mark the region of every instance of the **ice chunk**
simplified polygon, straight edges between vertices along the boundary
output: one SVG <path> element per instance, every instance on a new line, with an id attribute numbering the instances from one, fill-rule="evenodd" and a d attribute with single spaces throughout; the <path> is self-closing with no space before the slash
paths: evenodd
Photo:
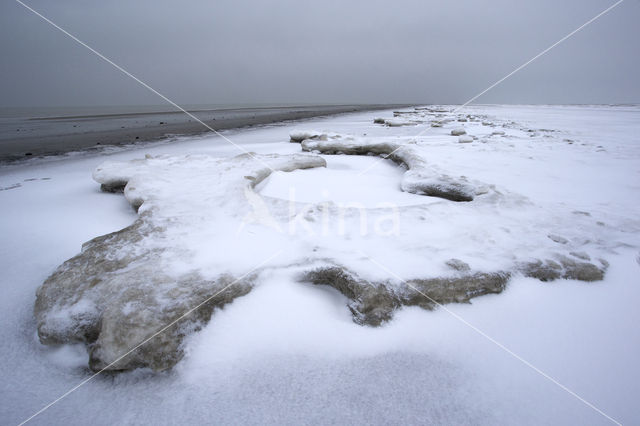
<path id="1" fill-rule="evenodd" d="M 412 121 L 388 119 L 386 120 L 385 121 L 385 125 L 389 127 L 395 127 L 410 126 L 414 126 L 418 123 Z"/>
<path id="2" fill-rule="evenodd" d="M 589 262 L 580 262 L 563 255 L 556 255 L 555 259 L 537 260 L 521 263 L 518 268 L 525 276 L 535 278 L 544 281 L 551 281 L 562 278 L 567 279 L 573 279 L 583 281 L 599 281 L 603 279 L 607 267 L 606 263 L 599 267 Z"/>
<path id="3" fill-rule="evenodd" d="M 466 272 L 470 271 L 470 266 L 465 262 L 459 259 L 453 258 L 446 262 L 446 265 L 452 269 L 456 270 L 457 271 Z"/>
<path id="4" fill-rule="evenodd" d="M 403 165 L 409 169 L 404 175 L 401 185 L 402 191 L 423 195 L 438 197 L 454 201 L 472 201 L 480 185 L 476 186 L 463 177 L 455 178 L 445 174 L 439 173 L 429 166 L 425 160 L 419 147 L 412 145 L 402 145 L 383 141 L 359 139 L 335 139 L 330 141 L 307 140 L 302 143 L 302 151 L 315 151 L 325 154 L 332 154 L 341 153 L 351 155 L 367 155 L 371 154 L 382 155 L 399 164 Z"/>
<path id="5" fill-rule="evenodd" d="M 172 367 L 182 356 L 181 342 L 185 336 L 207 323 L 214 310 L 249 292 L 255 275 L 243 275 L 229 265 L 230 261 L 247 255 L 248 245 L 238 244 L 233 231 L 252 210 L 250 192 L 274 170 L 288 171 L 326 165 L 321 157 L 309 155 L 267 155 L 246 154 L 228 159 L 220 159 L 207 156 L 163 156 L 125 162 L 105 162 L 94 171 L 94 178 L 107 189 L 124 185 L 124 195 L 141 213 L 132 225 L 116 232 L 93 239 L 83 246 L 81 253 L 62 264 L 37 290 L 35 313 L 40 341 L 45 344 L 84 343 L 89 347 L 91 369 L 123 370 L 141 366 L 161 370 Z M 193 259 L 206 252 L 208 269 L 199 268 Z M 136 346 L 153 336 L 144 346 Z"/>
<path id="6" fill-rule="evenodd" d="M 487 294 L 503 292 L 511 275 L 505 272 L 468 274 L 458 277 L 444 277 L 425 279 L 411 279 L 406 281 L 405 285 L 395 288 L 384 282 L 370 282 L 359 277 L 355 274 L 338 265 L 332 265 L 315 269 L 307 272 L 300 277 L 301 281 L 309 282 L 316 285 L 328 285 L 336 289 L 349 299 L 349 308 L 352 313 L 354 321 L 359 324 L 377 326 L 386 321 L 390 320 L 395 310 L 401 306 L 418 306 L 428 309 L 433 309 L 440 304 L 451 303 L 468 303 L 471 298 Z"/>
<path id="7" fill-rule="evenodd" d="M 290 142 L 295 143 L 299 143 L 306 139 L 327 139 L 327 134 L 322 132 L 310 131 L 297 131 L 290 133 Z"/>

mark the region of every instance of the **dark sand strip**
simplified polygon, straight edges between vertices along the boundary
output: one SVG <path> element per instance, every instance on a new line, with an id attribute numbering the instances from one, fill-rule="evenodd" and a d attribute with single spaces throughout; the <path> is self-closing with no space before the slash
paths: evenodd
<path id="1" fill-rule="evenodd" d="M 0 162 L 6 162 L 38 156 L 54 155 L 74 151 L 79 151 L 98 146 L 119 145 L 161 140 L 171 135 L 193 135 L 211 133 L 207 128 L 183 112 L 165 112 L 153 113 L 145 113 L 32 118 L 4 119 L 0 123 Z M 221 130 L 273 123 L 289 120 L 296 120 L 341 113 L 402 107 L 400 105 L 343 105 L 333 106 L 274 107 L 260 108 L 222 109 L 191 112 L 199 119 L 214 129 Z"/>

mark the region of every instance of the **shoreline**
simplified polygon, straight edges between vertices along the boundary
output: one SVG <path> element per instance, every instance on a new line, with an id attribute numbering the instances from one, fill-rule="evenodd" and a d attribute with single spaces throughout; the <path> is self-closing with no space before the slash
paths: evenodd
<path id="1" fill-rule="evenodd" d="M 31 158 L 51 156 L 98 147 L 129 145 L 144 142 L 159 141 L 172 136 L 192 136 L 210 133 L 203 125 L 181 111 L 171 112 L 145 112 L 118 114 L 48 117 L 26 117 L 0 120 L 0 165 Z M 410 106 L 406 104 L 374 104 L 372 105 L 355 105 L 280 107 L 223 108 L 219 109 L 190 111 L 197 118 L 215 130 L 225 130 L 346 113 L 398 108 Z"/>

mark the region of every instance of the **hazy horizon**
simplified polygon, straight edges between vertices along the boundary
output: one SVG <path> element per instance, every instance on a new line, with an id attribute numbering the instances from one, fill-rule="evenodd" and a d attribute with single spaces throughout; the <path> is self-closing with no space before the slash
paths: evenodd
<path id="1" fill-rule="evenodd" d="M 285 1 L 274 3 L 223 1 L 212 4 L 201 0 L 183 5 L 170 2 L 81 2 L 77 0 L 53 3 L 35 0 L 26 3 L 180 105 L 241 105 L 245 106 L 367 104 L 462 104 L 615 2 L 601 0 L 571 1 L 558 4 L 549 0 L 512 3 L 504 0 L 481 4 L 468 0 L 445 3 L 406 1 L 391 4 L 379 1 L 342 3 L 330 1 L 304 3 Z M 0 107 L 21 108 L 143 107 L 164 105 L 161 99 L 14 1 L 0 5 L 0 50 L 2 57 L 0 87 Z M 638 78 L 640 28 L 636 23 L 640 10 L 640 2 L 626 1 L 477 100 L 480 104 L 640 104 L 640 85 Z"/>

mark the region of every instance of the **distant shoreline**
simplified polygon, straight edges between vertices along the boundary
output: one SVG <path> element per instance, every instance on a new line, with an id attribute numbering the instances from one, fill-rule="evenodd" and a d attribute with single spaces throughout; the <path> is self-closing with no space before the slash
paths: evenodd
<path id="1" fill-rule="evenodd" d="M 96 114 L 47 117 L 24 117 L 0 119 L 0 163 L 6 163 L 27 158 L 40 157 L 84 150 L 95 147 L 124 145 L 161 140 L 170 136 L 189 136 L 210 133 L 208 129 L 188 115 L 180 111 L 171 112 L 151 112 Z M 409 104 L 377 104 L 369 105 L 300 106 L 296 107 L 283 106 L 207 109 L 190 111 L 194 116 L 215 130 L 225 130 L 344 113 L 405 107 Z"/>
<path id="2" fill-rule="evenodd" d="M 340 108 L 351 109 L 356 108 L 360 111 L 362 107 L 366 107 L 369 105 L 328 105 L 306 106 L 264 106 L 244 107 L 196 108 L 185 108 L 186 111 L 194 115 L 201 114 L 211 113 L 249 111 L 261 111 L 294 110 L 298 111 L 311 109 L 314 110 L 327 108 L 332 109 L 342 109 Z M 68 115 L 29 117 L 28 120 L 54 120 L 100 118 L 133 117 L 155 115 L 184 115 L 185 113 L 179 110 L 174 110 L 170 111 L 150 111 L 130 112 L 108 113 L 100 113 L 77 115 Z M 389 106 L 390 108 L 407 106 L 409 105 L 388 105 L 371 105 L 374 109 L 380 106 L 385 107 Z"/>

